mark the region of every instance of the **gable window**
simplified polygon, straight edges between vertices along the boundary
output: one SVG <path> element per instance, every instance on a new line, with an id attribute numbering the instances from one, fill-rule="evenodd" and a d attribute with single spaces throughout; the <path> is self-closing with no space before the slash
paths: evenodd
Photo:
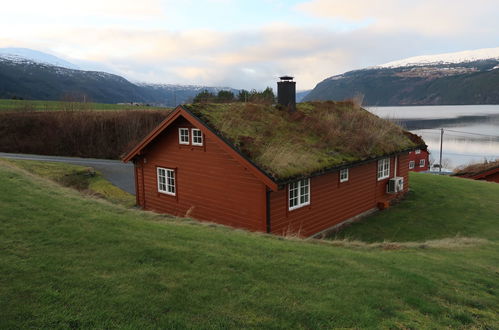
<path id="1" fill-rule="evenodd" d="M 310 205 L 310 179 L 304 179 L 288 184 L 289 194 L 289 210 L 296 209 L 306 205 Z"/>
<path id="2" fill-rule="evenodd" d="M 201 146 L 203 145 L 203 136 L 201 130 L 192 128 L 192 145 Z"/>
<path id="3" fill-rule="evenodd" d="M 415 152 L 415 154 L 420 154 L 421 152 L 421 150 L 420 149 L 416 149 Z"/>
<path id="4" fill-rule="evenodd" d="M 420 167 L 425 167 L 425 159 L 420 159 L 419 166 Z"/>
<path id="5" fill-rule="evenodd" d="M 176 193 L 175 180 L 175 171 L 171 169 L 164 168 L 158 167 L 157 170 L 157 178 L 158 190 L 159 192 L 171 195 L 175 195 Z"/>
<path id="6" fill-rule="evenodd" d="M 179 128 L 179 144 L 184 144 L 188 145 L 189 143 L 189 129 L 187 128 Z"/>
<path id="7" fill-rule="evenodd" d="M 348 181 L 349 177 L 349 169 L 347 168 L 348 169 L 344 169 L 340 170 L 340 182 L 344 182 Z"/>
<path id="8" fill-rule="evenodd" d="M 388 178 L 390 175 L 390 158 L 379 159 L 378 162 L 377 179 L 380 180 Z"/>
<path id="9" fill-rule="evenodd" d="M 409 169 L 414 169 L 415 165 L 415 161 L 413 160 L 412 159 L 409 163 Z"/>

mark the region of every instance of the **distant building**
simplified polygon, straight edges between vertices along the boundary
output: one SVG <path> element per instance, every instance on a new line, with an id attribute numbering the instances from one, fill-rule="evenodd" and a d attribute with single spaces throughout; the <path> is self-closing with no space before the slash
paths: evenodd
<path id="1" fill-rule="evenodd" d="M 408 157 L 409 165 L 408 163 L 409 171 L 418 172 L 428 171 L 430 166 L 429 161 L 429 151 L 426 149 L 415 149 L 414 151 L 410 151 Z"/>
<path id="2" fill-rule="evenodd" d="M 496 161 L 474 164 L 465 167 L 455 172 L 453 175 L 459 177 L 472 179 L 477 180 L 481 180 L 499 183 L 499 160 Z"/>
<path id="3" fill-rule="evenodd" d="M 422 139 L 348 102 L 313 102 L 297 104 L 284 96 L 294 97 L 294 84 L 291 77 L 284 77 L 279 84 L 280 101 L 277 106 L 245 103 L 217 104 L 198 104 L 179 106 L 155 129 L 123 158 L 125 162 L 134 161 L 137 202 L 143 209 L 215 222 L 235 227 L 281 235 L 311 236 L 323 232 L 380 208 L 388 207 L 391 201 L 400 197 L 408 191 L 409 152 L 427 149 Z"/>

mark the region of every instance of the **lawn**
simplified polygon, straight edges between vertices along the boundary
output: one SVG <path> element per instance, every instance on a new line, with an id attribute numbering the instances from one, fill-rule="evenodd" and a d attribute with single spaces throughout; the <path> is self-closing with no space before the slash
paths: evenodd
<path id="1" fill-rule="evenodd" d="M 71 111 L 78 110 L 154 110 L 168 109 L 167 108 L 147 106 L 128 105 L 100 103 L 89 102 L 85 103 L 79 102 L 59 101 L 37 100 L 22 100 L 0 99 L 0 112 L 9 112 L 13 111 L 17 112 L 32 111 L 48 111 L 67 110 Z"/>
<path id="2" fill-rule="evenodd" d="M 499 239 L 499 184 L 452 177 L 415 173 L 410 173 L 410 191 L 405 200 L 387 211 L 380 212 L 362 221 L 355 223 L 338 233 L 335 237 L 373 242 L 386 240 L 391 241 L 419 241 L 457 236 L 472 237 L 481 237 L 495 240 Z"/>
<path id="3" fill-rule="evenodd" d="M 473 243 L 436 248 L 411 247 L 402 243 L 394 249 L 357 245 L 285 239 L 134 210 L 86 196 L 45 179 L 27 173 L 4 163 L 0 167 L 0 328 L 228 328 L 451 328 L 496 328 L 499 323 L 498 275 L 499 253 L 497 238 L 490 233 L 474 235 L 485 239 L 474 239 Z M 488 220 L 490 228 L 497 225 L 497 218 Z M 473 194 L 475 186 L 467 191 Z"/>

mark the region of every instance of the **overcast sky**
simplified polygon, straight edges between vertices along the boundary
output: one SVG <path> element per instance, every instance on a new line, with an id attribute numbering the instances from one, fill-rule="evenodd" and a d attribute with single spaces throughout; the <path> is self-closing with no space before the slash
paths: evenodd
<path id="1" fill-rule="evenodd" d="M 493 47 L 499 47 L 499 0 L 288 0 L 174 0 L 17 0 L 2 2 L 0 10 L 0 47 L 26 47 L 56 55 L 82 67 L 105 70 L 120 74 L 133 81 L 206 85 L 253 89 L 262 89 L 268 86 L 274 87 L 279 75 L 288 74 L 296 77 L 298 89 L 308 89 L 329 76 L 351 70 L 412 56 Z"/>

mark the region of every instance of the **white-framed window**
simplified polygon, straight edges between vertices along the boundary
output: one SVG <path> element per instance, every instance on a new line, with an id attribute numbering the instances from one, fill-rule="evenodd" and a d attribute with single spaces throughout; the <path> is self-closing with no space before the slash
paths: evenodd
<path id="1" fill-rule="evenodd" d="M 340 182 L 345 182 L 349 180 L 349 169 L 348 168 L 340 170 L 339 179 L 340 177 Z"/>
<path id="2" fill-rule="evenodd" d="M 157 178 L 158 190 L 159 192 L 171 195 L 175 195 L 176 193 L 175 178 L 175 171 L 172 169 L 170 169 L 158 167 L 157 170 Z"/>
<path id="3" fill-rule="evenodd" d="M 419 167 L 425 167 L 425 159 L 420 159 L 419 163 Z"/>
<path id="4" fill-rule="evenodd" d="M 409 161 L 409 169 L 414 169 L 415 165 L 415 161 L 414 160 L 410 160 L 412 161 Z"/>
<path id="5" fill-rule="evenodd" d="M 203 136 L 201 130 L 193 128 L 191 131 L 192 133 L 192 145 L 201 146 L 203 145 Z"/>
<path id="6" fill-rule="evenodd" d="M 179 128 L 179 144 L 189 145 L 189 129 L 187 128 Z"/>
<path id="7" fill-rule="evenodd" d="M 288 184 L 289 202 L 289 210 L 296 209 L 306 205 L 310 205 L 310 179 L 304 179 Z"/>
<path id="8" fill-rule="evenodd" d="M 421 152 L 421 150 L 420 149 L 416 149 L 415 152 L 415 154 L 420 154 Z"/>
<path id="9" fill-rule="evenodd" d="M 386 158 L 378 160 L 377 179 L 380 180 L 388 178 L 390 175 L 390 158 Z"/>

